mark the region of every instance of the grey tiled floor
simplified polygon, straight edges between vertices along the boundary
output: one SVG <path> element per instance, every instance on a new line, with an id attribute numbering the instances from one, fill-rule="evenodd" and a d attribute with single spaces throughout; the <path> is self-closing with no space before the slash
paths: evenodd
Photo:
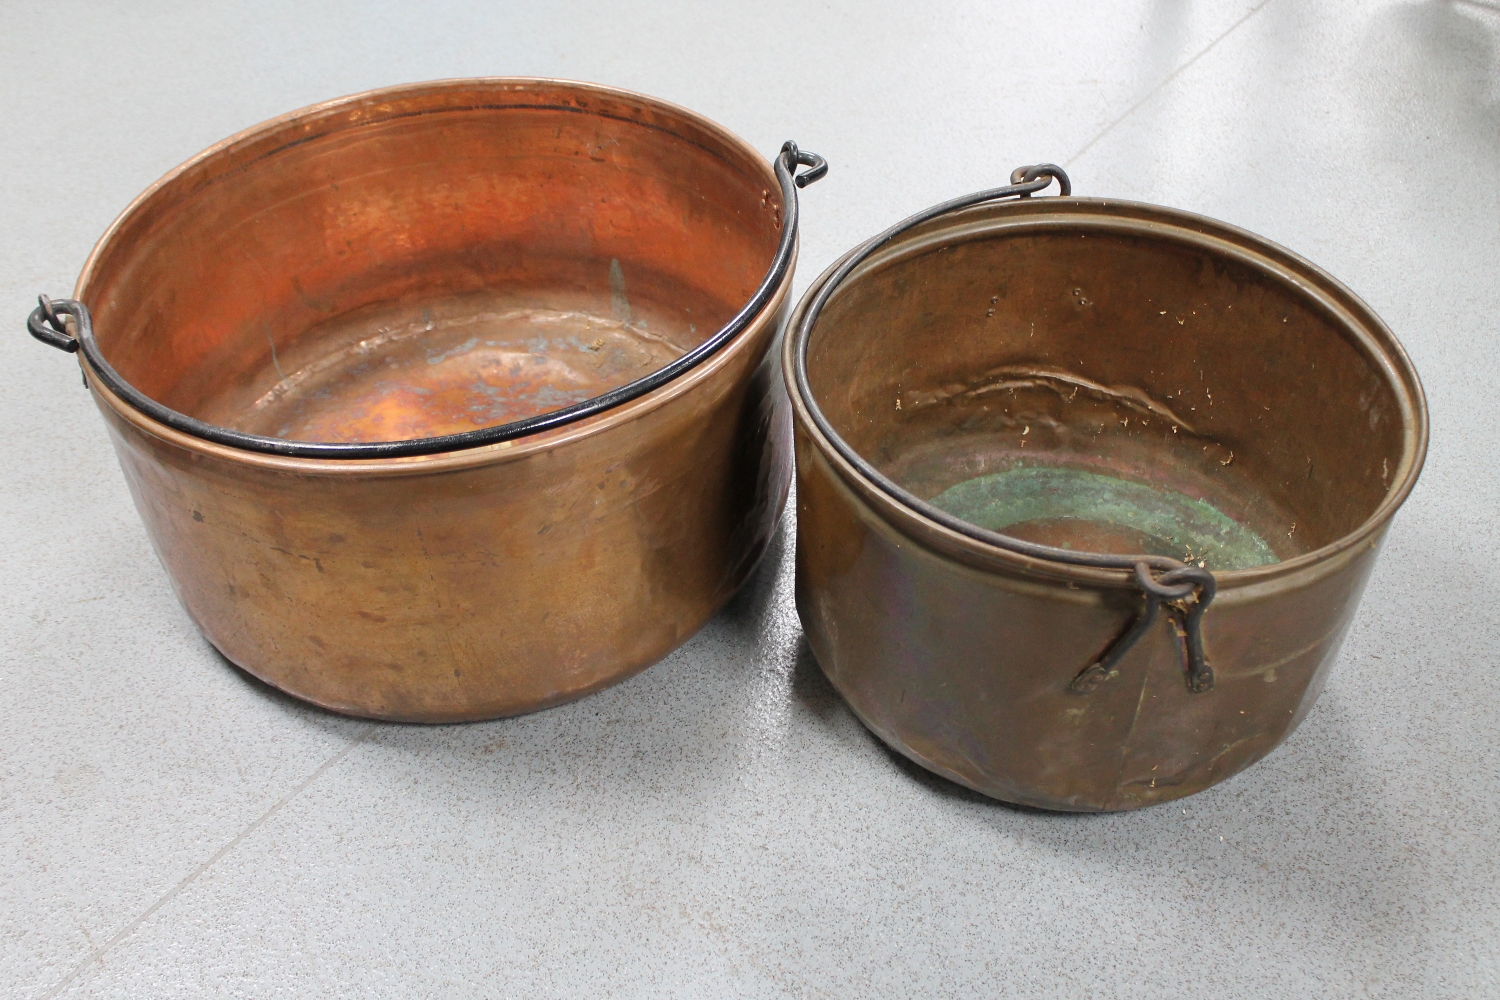
<path id="1" fill-rule="evenodd" d="M 1477 2 L 1106 0 L 1073 3 L 329 4 L 272 1 L 253 5 L 7 3 L 0 35 L 0 302 L 11 325 L 0 352 L 0 995 L 397 997 L 758 996 L 1500 996 L 1500 711 L 1496 444 L 1500 444 L 1500 5 Z M 599 80 L 675 99 L 724 123 L 769 153 L 789 136 L 829 157 L 834 172 L 805 196 L 801 286 L 845 247 L 922 205 L 993 183 L 1021 162 L 1063 162 L 1081 193 L 1161 202 L 1225 219 L 1300 250 L 1363 294 L 1405 341 L 1429 390 L 1434 435 L 1425 477 L 1397 520 L 1330 685 L 1299 733 L 1253 770 L 1183 803 L 1105 818 L 1013 811 L 913 770 L 862 731 L 808 658 L 791 605 L 791 522 L 747 592 L 685 647 L 635 680 L 567 707 L 493 724 L 429 728 L 359 723 L 312 710 L 245 679 L 202 641 L 170 595 L 73 363 L 28 341 L 19 324 L 36 291 L 67 292 L 92 242 L 129 199 L 173 164 L 238 128 L 325 97 L 407 80 L 482 74 L 540 74 Z"/>

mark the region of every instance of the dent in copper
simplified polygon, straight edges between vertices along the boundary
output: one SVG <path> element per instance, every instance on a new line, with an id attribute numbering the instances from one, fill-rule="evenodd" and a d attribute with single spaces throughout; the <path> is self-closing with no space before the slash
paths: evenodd
<path id="1" fill-rule="evenodd" d="M 867 460 L 924 500 L 966 480 L 1024 465 L 1097 472 L 1205 501 L 1264 537 L 1278 561 L 1251 569 L 1216 568 L 1219 590 L 1202 626 L 1216 685 L 1205 694 L 1188 691 L 1179 638 L 1165 617 L 1125 658 L 1117 675 L 1088 694 L 1070 693 L 1069 683 L 1129 626 L 1143 599 L 1123 574 L 1027 559 L 950 532 L 890 500 L 831 450 L 794 397 L 798 463 L 797 605 L 814 655 L 870 729 L 917 762 L 988 794 L 1022 804 L 1069 810 L 1123 810 L 1190 794 L 1235 773 L 1271 751 L 1300 722 L 1322 689 L 1390 518 L 1414 483 L 1426 448 L 1426 406 L 1414 371 L 1390 332 L 1353 295 L 1307 262 L 1244 232 L 1187 214 L 1132 204 L 1051 197 L 986 207 L 936 221 L 899 239 L 851 276 L 825 308 L 808 344 L 811 391 L 834 428 Z M 1138 552 L 1139 533 L 1088 520 L 1040 518 L 1015 534 L 1077 549 Z"/>
<path id="2" fill-rule="evenodd" d="M 304 441 L 383 441 L 471 430 L 558 408 L 645 375 L 717 331 L 750 296 L 768 268 L 781 233 L 780 191 L 769 163 L 724 130 L 684 110 L 620 90 L 551 81 L 493 79 L 426 84 L 349 97 L 255 127 L 195 158 L 142 196 L 102 239 L 78 284 L 106 358 L 135 386 L 182 413 L 229 427 Z M 179 596 L 207 637 L 233 662 L 290 693 L 343 712 L 392 719 L 446 721 L 514 714 L 575 697 L 644 668 L 687 638 L 735 591 L 767 545 L 790 480 L 789 415 L 769 351 L 789 283 L 747 331 L 705 363 L 651 394 L 569 427 L 499 445 L 420 458 L 344 461 L 277 458 L 215 445 L 162 427 L 94 384 L 139 510 Z"/>

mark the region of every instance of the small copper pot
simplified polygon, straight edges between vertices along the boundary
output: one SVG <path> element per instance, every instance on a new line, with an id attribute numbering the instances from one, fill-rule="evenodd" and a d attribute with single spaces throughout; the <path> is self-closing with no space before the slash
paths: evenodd
<path id="1" fill-rule="evenodd" d="M 735 592 L 767 547 L 790 484 L 789 415 L 770 347 L 785 309 L 795 255 L 795 168 L 798 186 L 822 173 L 821 161 L 790 146 L 771 164 L 726 130 L 684 109 L 612 88 L 547 80 L 480 78 L 398 87 L 335 100 L 256 126 L 206 151 L 163 178 L 125 211 L 95 247 L 71 301 L 37 311 L 32 334 L 79 354 L 140 512 L 178 596 L 207 638 L 234 663 L 286 692 L 344 714 L 437 723 L 511 715 L 570 700 L 639 671 L 681 644 Z"/>
<path id="2" fill-rule="evenodd" d="M 826 675 L 872 732 L 922 766 L 998 799 L 1055 810 L 1124 810 L 1188 795 L 1234 774 L 1267 754 L 1302 721 L 1325 684 L 1391 518 L 1417 481 L 1429 433 L 1423 392 L 1411 362 L 1386 326 L 1350 291 L 1312 264 L 1254 235 L 1196 215 L 1147 205 L 1067 197 L 995 199 L 1035 193 L 1062 172 L 1042 166 L 1017 172 L 1014 186 L 940 206 L 857 248 L 818 279 L 795 310 L 783 350 L 797 436 L 797 607 L 812 650 Z"/>

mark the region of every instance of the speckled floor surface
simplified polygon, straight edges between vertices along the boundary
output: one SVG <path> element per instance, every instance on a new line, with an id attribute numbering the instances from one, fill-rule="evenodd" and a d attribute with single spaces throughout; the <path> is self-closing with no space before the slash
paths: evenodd
<path id="1" fill-rule="evenodd" d="M 1017 997 L 1500 997 L 1500 720 L 1496 446 L 1500 444 L 1500 5 L 1483 2 L 1112 0 L 1070 4 L 291 4 L 7 4 L 0 24 L 0 302 L 10 327 L 0 341 L 0 524 L 0 995 L 131 997 L 1013 996 Z M 350 721 L 306 707 L 246 679 L 202 641 L 170 594 L 73 362 L 28 340 L 20 325 L 37 291 L 67 294 L 91 244 L 129 199 L 177 162 L 239 128 L 319 99 L 389 83 L 478 74 L 543 74 L 603 81 L 677 100 L 722 122 L 769 154 L 789 137 L 829 157 L 833 173 L 805 195 L 801 287 L 842 250 L 916 208 L 999 181 L 1014 165 L 1052 159 L 1067 166 L 1079 193 L 1161 202 L 1228 220 L 1303 252 L 1361 293 L 1403 338 L 1431 395 L 1432 445 L 1425 475 L 1394 527 L 1328 689 L 1299 732 L 1256 768 L 1186 802 L 1108 818 L 1017 812 L 925 775 L 883 749 L 849 714 L 806 652 L 791 603 L 791 521 L 757 577 L 730 608 L 675 654 L 631 682 L 566 707 L 489 725 L 424 728 Z"/>

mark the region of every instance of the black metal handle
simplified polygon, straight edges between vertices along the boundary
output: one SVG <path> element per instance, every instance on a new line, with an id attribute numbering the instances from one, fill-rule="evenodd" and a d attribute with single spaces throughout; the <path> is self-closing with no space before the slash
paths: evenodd
<path id="1" fill-rule="evenodd" d="M 1009 186 L 977 192 L 944 202 L 909 217 L 863 243 L 846 256 L 808 303 L 793 335 L 793 376 L 814 425 L 835 450 L 868 481 L 899 503 L 959 534 L 1020 555 L 1070 565 L 1131 571 L 1145 598 L 1145 607 L 1128 628 L 1108 646 L 1098 660 L 1083 669 L 1068 686 L 1071 691 L 1084 695 L 1118 674 L 1118 662 L 1149 631 L 1162 607 L 1167 607 L 1181 636 L 1188 688 L 1196 694 L 1213 688 L 1214 674 L 1207 661 L 1201 634 L 1201 620 L 1217 589 L 1212 572 L 1169 557 L 1082 552 L 1024 541 L 968 523 L 907 491 L 860 456 L 832 427 L 814 398 L 807 375 L 807 353 L 811 332 L 823 308 L 844 280 L 879 249 L 903 233 L 943 215 L 998 200 L 1031 197 L 1057 181 L 1061 197 L 1069 196 L 1073 188 L 1065 172 L 1053 163 L 1018 167 L 1011 173 Z"/>
<path id="2" fill-rule="evenodd" d="M 80 303 L 66 299 L 55 302 L 45 295 L 40 295 L 39 304 L 28 317 L 27 326 L 28 332 L 37 340 L 68 353 L 75 353 L 80 349 L 79 341 L 69 334 L 59 314 L 78 316 L 78 310 L 84 309 Z"/>
<path id="3" fill-rule="evenodd" d="M 781 155 L 786 157 L 793 168 L 798 165 L 806 166 L 810 169 L 793 177 L 797 188 L 801 189 L 818 180 L 828 173 L 827 161 L 820 155 L 799 149 L 795 142 L 788 140 L 782 148 Z"/>
<path id="4" fill-rule="evenodd" d="M 1214 672 L 1207 662 L 1202 640 L 1201 619 L 1217 588 L 1212 573 L 1203 568 L 1185 565 L 1154 578 L 1145 562 L 1137 562 L 1134 567 L 1135 580 L 1145 595 L 1145 607 L 1129 628 L 1110 645 L 1100 659 L 1080 672 L 1070 684 L 1069 690 L 1078 694 L 1087 694 L 1104 682 L 1117 676 L 1119 662 L 1149 631 L 1161 606 L 1167 606 L 1182 642 L 1189 689 L 1194 693 L 1201 693 L 1214 687 Z"/>
<path id="5" fill-rule="evenodd" d="M 1029 198 L 1035 189 L 1030 189 L 1033 182 L 1046 179 L 1057 179 L 1060 197 L 1071 196 L 1071 181 L 1061 167 L 1050 163 L 1018 167 L 1013 171 L 1010 178 L 1012 186 L 1026 186 L 1028 189 L 1017 192 L 1019 198 Z M 1045 182 L 1041 189 L 1045 189 Z"/>
<path id="6" fill-rule="evenodd" d="M 646 376 L 592 398 L 533 417 L 461 433 L 396 441 L 348 443 L 302 442 L 250 434 L 206 423 L 171 409 L 145 395 L 123 378 L 104 357 L 94 338 L 89 310 L 79 301 L 41 299 L 41 304 L 28 320 L 28 330 L 35 338 L 67 352 L 81 351 L 89 370 L 116 396 L 157 421 L 189 435 L 246 450 L 287 456 L 326 459 L 369 459 L 413 456 L 466 449 L 507 441 L 579 421 L 639 397 L 667 383 L 706 360 L 750 326 L 773 297 L 790 269 L 798 228 L 798 190 L 822 178 L 828 171 L 826 160 L 787 141 L 773 162 L 783 197 L 784 215 L 780 242 L 767 272 L 748 302 L 721 329 L 691 350 Z M 70 337 L 58 314 L 74 317 L 74 334 Z"/>

